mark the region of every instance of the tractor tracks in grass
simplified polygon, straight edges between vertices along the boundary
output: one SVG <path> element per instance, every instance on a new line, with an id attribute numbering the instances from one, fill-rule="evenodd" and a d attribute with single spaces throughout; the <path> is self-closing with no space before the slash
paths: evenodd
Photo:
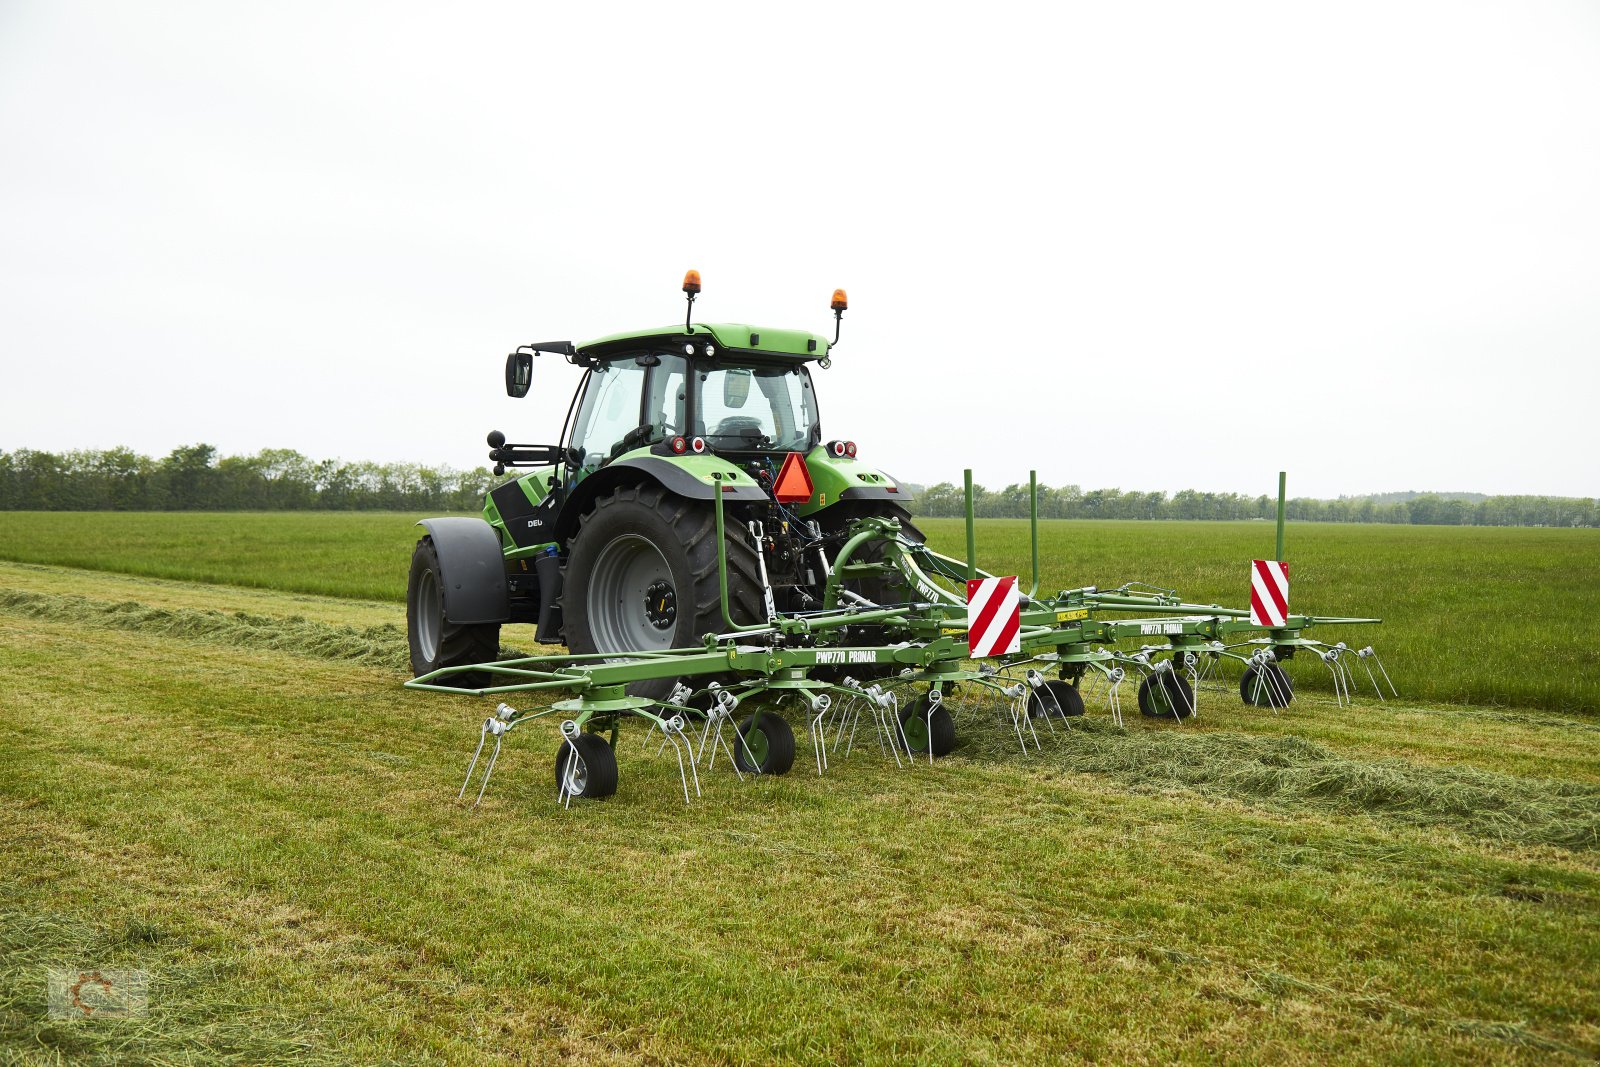
<path id="1" fill-rule="evenodd" d="M 1132 789 L 1151 792 L 1185 791 L 1282 810 L 1370 816 L 1412 826 L 1450 830 L 1498 843 L 1554 847 L 1575 852 L 1600 853 L 1600 787 L 1577 782 L 1515 776 L 1466 767 L 1427 766 L 1396 759 L 1357 760 L 1304 738 L 1190 731 L 1181 734 L 1120 728 L 1093 720 L 1079 720 L 1063 738 L 1029 760 L 1041 770 L 1107 776 Z M 961 749 L 960 754 L 979 762 L 1017 759 L 1015 746 L 998 737 L 984 736 Z"/>

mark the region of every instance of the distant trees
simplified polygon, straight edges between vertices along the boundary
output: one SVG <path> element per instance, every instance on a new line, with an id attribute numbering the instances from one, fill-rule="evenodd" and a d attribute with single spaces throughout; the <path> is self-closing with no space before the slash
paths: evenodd
<path id="1" fill-rule="evenodd" d="M 204 443 L 179 447 L 158 460 L 123 448 L 55 453 L 24 449 L 0 455 L 0 510 L 478 510 L 484 494 L 500 481 L 486 468 L 463 471 L 412 464 L 313 460 L 291 449 L 265 449 L 253 455 L 219 456 L 215 447 Z M 1298 498 L 1287 501 L 1287 517 L 1300 521 L 1501 526 L 1600 526 L 1600 501 L 1581 498 L 1400 493 L 1329 500 Z M 1276 501 L 1268 497 L 1186 490 L 1173 493 L 1039 486 L 1038 505 L 1040 518 L 1151 520 L 1156 519 L 1219 520 L 1272 519 Z M 974 486 L 976 515 L 987 518 L 1029 516 L 1028 487 L 1018 482 L 996 491 Z M 909 505 L 915 515 L 958 518 L 964 514 L 964 489 L 949 482 L 922 489 Z"/>
<path id="2" fill-rule="evenodd" d="M 250 456 L 219 456 L 213 445 L 197 444 L 177 448 L 159 461 L 124 448 L 54 453 L 26 449 L 0 453 L 0 510 L 478 510 L 483 494 L 499 481 L 486 469 L 463 471 L 401 463 L 316 461 L 290 449 L 267 449 Z"/>
<path id="3" fill-rule="evenodd" d="M 1351 497 L 1328 500 L 1297 498 L 1286 501 L 1286 517 L 1300 521 L 1447 525 L 1600 526 L 1600 500 L 1535 496 L 1488 497 L 1465 494 L 1389 494 L 1387 498 Z M 1082 490 L 1079 486 L 1038 487 L 1038 511 L 1040 518 L 1221 520 L 1274 519 L 1277 502 L 1271 497 L 1183 490 L 1169 497 L 1163 492 L 1127 492 L 1117 489 Z M 974 485 L 974 506 L 977 516 L 1025 518 L 1029 515 L 1027 486 L 1010 485 L 997 492 Z M 910 506 L 914 514 L 931 517 L 959 517 L 964 515 L 964 489 L 949 482 L 927 487 Z"/>

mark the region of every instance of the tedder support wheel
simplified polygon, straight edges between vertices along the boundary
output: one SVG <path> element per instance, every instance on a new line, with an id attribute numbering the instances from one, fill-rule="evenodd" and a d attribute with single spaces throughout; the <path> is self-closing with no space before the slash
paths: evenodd
<path id="1" fill-rule="evenodd" d="M 1169 670 L 1147 676 L 1138 687 L 1138 704 L 1141 712 L 1148 717 L 1186 719 L 1194 713 L 1194 695 L 1188 683 Z"/>
<path id="2" fill-rule="evenodd" d="M 1028 708 L 1030 717 L 1038 719 L 1055 716 L 1066 718 L 1081 716 L 1086 712 L 1083 700 L 1077 687 L 1063 680 L 1050 680 L 1045 682 L 1041 689 L 1031 691 Z"/>
<path id="3" fill-rule="evenodd" d="M 561 600 L 566 640 L 571 651 L 579 654 L 646 652 L 699 647 L 704 634 L 726 632 L 720 604 L 714 513 L 709 505 L 679 497 L 654 482 L 621 487 L 597 499 L 570 542 Z M 749 623 L 761 618 L 761 592 L 755 555 L 738 523 L 729 518 L 726 525 L 730 610 L 736 622 Z M 629 685 L 628 693 L 660 700 L 669 694 L 676 680 L 670 678 Z"/>
<path id="4" fill-rule="evenodd" d="M 468 624 L 451 623 L 445 618 L 443 592 L 444 581 L 436 549 L 431 536 L 423 536 L 414 549 L 408 582 L 407 615 L 410 661 L 414 674 L 419 676 L 439 668 L 490 662 L 499 658 L 500 623 Z M 468 689 L 479 688 L 490 683 L 487 672 L 467 672 L 442 679 L 441 684 Z"/>
<path id="5" fill-rule="evenodd" d="M 925 694 L 906 704 L 901 713 L 901 725 L 903 736 L 911 753 L 927 753 L 931 750 L 934 757 L 942 757 L 954 750 L 956 738 L 954 722 L 947 708 L 941 702 L 929 716 L 929 697 Z"/>
<path id="6" fill-rule="evenodd" d="M 1247 705 L 1277 708 L 1287 706 L 1293 699 L 1292 684 L 1287 674 L 1278 663 L 1269 663 L 1264 672 L 1256 666 L 1248 667 L 1240 680 L 1240 697 Z"/>
<path id="7" fill-rule="evenodd" d="M 618 769 L 614 751 L 604 737 L 590 733 L 581 733 L 573 740 L 563 739 L 556 756 L 555 765 L 555 778 L 557 786 L 576 798 L 601 798 L 615 794 L 618 783 Z"/>
<path id="8" fill-rule="evenodd" d="M 738 735 L 733 744 L 735 764 L 743 771 L 769 775 L 781 775 L 791 770 L 795 756 L 795 738 L 791 726 L 776 712 L 765 710 L 742 718 L 738 725 Z"/>

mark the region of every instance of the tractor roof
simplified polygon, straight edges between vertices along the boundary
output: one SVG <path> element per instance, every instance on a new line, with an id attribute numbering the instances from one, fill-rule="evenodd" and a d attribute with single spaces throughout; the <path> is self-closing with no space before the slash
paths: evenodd
<path id="1" fill-rule="evenodd" d="M 804 360 L 821 359 L 828 355 L 830 342 L 822 336 L 803 331 L 728 323 L 696 323 L 687 331 L 682 325 L 617 333 L 577 344 L 577 353 L 584 357 L 596 357 L 646 344 L 677 345 L 692 337 L 706 338 L 712 341 L 718 350 L 749 357 L 775 357 Z"/>

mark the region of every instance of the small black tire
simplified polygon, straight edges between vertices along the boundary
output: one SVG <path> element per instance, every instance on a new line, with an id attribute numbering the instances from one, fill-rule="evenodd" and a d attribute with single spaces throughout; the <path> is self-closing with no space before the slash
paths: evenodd
<path id="1" fill-rule="evenodd" d="M 605 738 L 593 733 L 583 733 L 573 740 L 563 739 L 556 756 L 554 768 L 555 781 L 559 791 L 565 783 L 568 792 L 575 798 L 598 799 L 614 795 L 618 784 L 618 770 L 615 752 Z M 575 749 L 576 762 L 571 761 Z"/>
<path id="2" fill-rule="evenodd" d="M 1186 719 L 1195 713 L 1194 694 L 1187 682 L 1170 671 L 1162 671 L 1145 677 L 1138 689 L 1138 703 L 1141 713 L 1148 717 Z"/>
<path id="3" fill-rule="evenodd" d="M 407 588 L 407 624 L 410 665 L 416 677 L 441 668 L 492 662 L 499 658 L 500 623 L 464 624 L 451 623 L 445 616 L 443 594 L 445 580 L 432 537 L 424 536 L 418 541 L 413 554 Z M 441 679 L 440 684 L 456 688 L 476 689 L 492 684 L 488 672 L 466 672 Z"/>
<path id="4" fill-rule="evenodd" d="M 1041 688 L 1030 692 L 1028 710 L 1031 718 L 1061 717 L 1066 718 L 1082 716 L 1085 712 L 1084 700 L 1077 687 L 1063 680 L 1047 680 Z"/>
<path id="5" fill-rule="evenodd" d="M 1281 708 L 1293 701 L 1293 689 L 1291 679 L 1278 663 L 1266 664 L 1265 674 L 1256 666 L 1248 667 L 1240 680 L 1240 699 L 1248 706 Z"/>
<path id="6" fill-rule="evenodd" d="M 764 710 L 744 717 L 739 721 L 733 745 L 735 763 L 741 771 L 769 775 L 783 775 L 793 767 L 796 749 L 794 732 L 788 722 L 774 711 Z"/>
<path id="7" fill-rule="evenodd" d="M 930 749 L 935 757 L 942 757 L 954 750 L 956 742 L 955 725 L 948 709 L 941 703 L 929 713 L 929 697 L 925 694 L 910 702 L 902 709 L 900 717 L 902 736 L 910 752 L 914 754 L 927 753 Z"/>

